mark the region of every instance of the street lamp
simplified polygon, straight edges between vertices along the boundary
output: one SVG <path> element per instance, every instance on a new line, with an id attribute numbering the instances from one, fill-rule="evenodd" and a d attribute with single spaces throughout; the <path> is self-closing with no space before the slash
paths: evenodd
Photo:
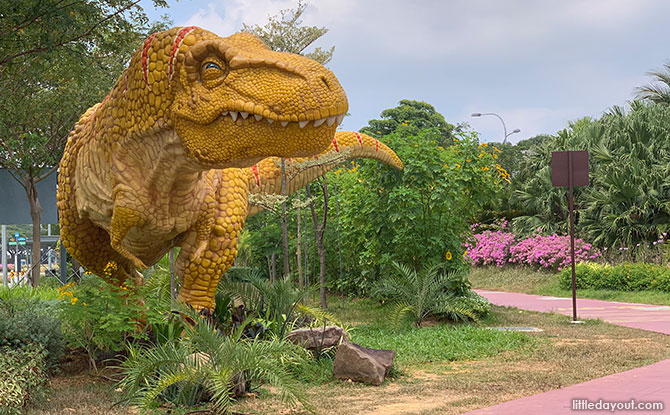
<path id="1" fill-rule="evenodd" d="M 519 128 L 515 129 L 509 133 L 507 133 L 507 131 L 506 126 L 502 117 L 495 113 L 472 113 L 471 116 L 474 117 L 480 117 L 484 115 L 492 115 L 498 118 L 501 122 L 503 126 L 504 130 L 504 139 L 502 143 L 503 144 L 505 144 L 508 137 L 513 134 L 521 132 Z"/>

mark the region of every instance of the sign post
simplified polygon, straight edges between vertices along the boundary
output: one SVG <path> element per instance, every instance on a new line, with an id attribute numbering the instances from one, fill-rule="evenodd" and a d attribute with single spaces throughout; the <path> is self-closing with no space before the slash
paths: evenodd
<path id="1" fill-rule="evenodd" d="M 574 193 L 573 189 L 577 186 L 588 186 L 589 182 L 588 155 L 588 151 L 562 151 L 560 152 L 552 152 L 552 159 L 551 163 L 552 173 L 552 185 L 555 187 L 569 187 L 568 205 L 569 209 L 571 255 L 572 285 L 573 322 L 578 322 L 577 317 L 576 286 L 575 256 L 574 251 Z"/>
<path id="2" fill-rule="evenodd" d="M 7 262 L 7 256 L 8 252 L 7 245 L 7 225 L 3 224 L 1 229 L 2 235 L 2 262 L 1 260 L 4 285 L 7 286 L 9 285 L 8 277 Z"/>

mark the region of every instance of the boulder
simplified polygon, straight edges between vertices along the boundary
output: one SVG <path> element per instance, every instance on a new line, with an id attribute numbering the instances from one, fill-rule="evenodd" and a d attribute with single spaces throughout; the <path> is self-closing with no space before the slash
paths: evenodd
<path id="1" fill-rule="evenodd" d="M 333 371 L 336 378 L 343 380 L 349 380 L 377 385 L 382 384 L 392 365 L 393 359 L 395 356 L 395 351 L 391 350 L 373 349 L 368 348 L 352 343 L 342 343 L 338 348 L 334 363 Z"/>
<path id="2" fill-rule="evenodd" d="M 303 328 L 292 331 L 286 335 L 286 339 L 311 351 L 321 350 L 338 345 L 342 343 L 348 342 L 348 335 L 345 330 L 337 326 L 324 326 L 326 327 L 308 328 Z"/>

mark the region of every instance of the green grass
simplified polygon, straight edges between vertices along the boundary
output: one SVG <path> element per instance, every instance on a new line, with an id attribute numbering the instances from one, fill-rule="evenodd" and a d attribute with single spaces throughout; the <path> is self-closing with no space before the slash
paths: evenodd
<path id="1" fill-rule="evenodd" d="M 523 333 L 513 332 L 503 332 L 482 327 L 477 327 L 466 325 L 458 326 L 439 325 L 432 327 L 417 328 L 413 327 L 406 327 L 399 329 L 381 326 L 360 326 L 351 332 L 353 341 L 364 346 L 379 349 L 391 349 L 397 352 L 396 362 L 400 364 L 410 364 L 434 362 L 444 362 L 460 360 L 474 360 L 494 355 L 504 351 L 515 349 L 532 343 L 532 338 Z"/>
<path id="2" fill-rule="evenodd" d="M 437 324 L 431 327 L 416 328 L 408 322 L 398 325 L 391 324 L 389 317 L 393 311 L 393 305 L 380 303 L 371 299 L 347 299 L 345 303 L 345 309 L 341 309 L 341 302 L 332 302 L 330 311 L 346 326 L 350 327 L 351 341 L 366 347 L 395 350 L 397 353 L 395 361 L 401 365 L 431 362 L 443 362 L 483 358 L 505 351 L 532 345 L 533 338 L 521 333 L 495 331 L 484 327 L 489 321 L 484 321 L 481 326 L 466 324 Z"/>
<path id="3" fill-rule="evenodd" d="M 568 297 L 572 295 L 571 290 L 560 288 L 558 274 L 545 271 L 536 271 L 530 268 L 516 267 L 508 267 L 501 269 L 494 267 L 480 267 L 471 269 L 469 277 L 473 288 L 513 292 L 560 297 Z M 630 292 L 611 290 L 582 289 L 577 291 L 577 297 L 613 301 L 663 305 L 670 305 L 670 293 L 655 291 L 636 291 Z"/>

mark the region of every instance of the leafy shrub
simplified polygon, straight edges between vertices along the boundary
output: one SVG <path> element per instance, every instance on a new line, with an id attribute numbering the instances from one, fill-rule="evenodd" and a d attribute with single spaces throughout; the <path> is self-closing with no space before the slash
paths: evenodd
<path id="1" fill-rule="evenodd" d="M 45 361 L 47 370 L 55 367 L 63 352 L 64 341 L 60 322 L 57 318 L 42 313 L 41 310 L 46 307 L 42 301 L 36 299 L 30 300 L 19 302 L 11 302 L 14 307 L 10 307 L 10 302 L 5 301 L 0 303 L 0 348 L 18 350 L 29 345 L 39 345 L 45 352 Z M 33 306 L 26 309 L 28 304 Z"/>
<path id="2" fill-rule="evenodd" d="M 607 289 L 625 291 L 656 290 L 670 293 L 670 268 L 647 263 L 626 263 L 614 266 L 591 263 L 584 263 L 576 265 L 576 288 L 581 289 Z M 566 268 L 559 274 L 559 280 L 562 288 L 571 288 L 571 268 Z"/>
<path id="3" fill-rule="evenodd" d="M 458 296 L 453 299 L 453 307 L 457 309 L 462 309 L 467 310 L 479 318 L 485 317 L 491 311 L 491 304 L 486 298 L 473 291 L 469 291 L 466 295 Z"/>
<path id="4" fill-rule="evenodd" d="M 141 291 L 136 289 L 128 282 L 118 286 L 109 283 L 95 275 L 87 275 L 77 284 L 69 283 L 61 289 L 60 315 L 63 323 L 63 330 L 68 344 L 72 347 L 82 347 L 87 352 L 91 369 L 96 369 L 95 359 L 101 351 L 122 351 L 125 343 L 130 337 L 138 337 L 143 335 L 144 324 L 139 323 L 148 319 L 147 313 L 155 312 L 144 306 Z"/>
<path id="5" fill-rule="evenodd" d="M 7 348 L 0 348 L 0 384 L 0 415 L 17 415 L 22 413 L 22 409 L 30 402 L 37 400 L 44 394 L 48 380 L 46 373 L 46 362 L 47 352 L 41 345 L 30 345 L 19 349 Z"/>

